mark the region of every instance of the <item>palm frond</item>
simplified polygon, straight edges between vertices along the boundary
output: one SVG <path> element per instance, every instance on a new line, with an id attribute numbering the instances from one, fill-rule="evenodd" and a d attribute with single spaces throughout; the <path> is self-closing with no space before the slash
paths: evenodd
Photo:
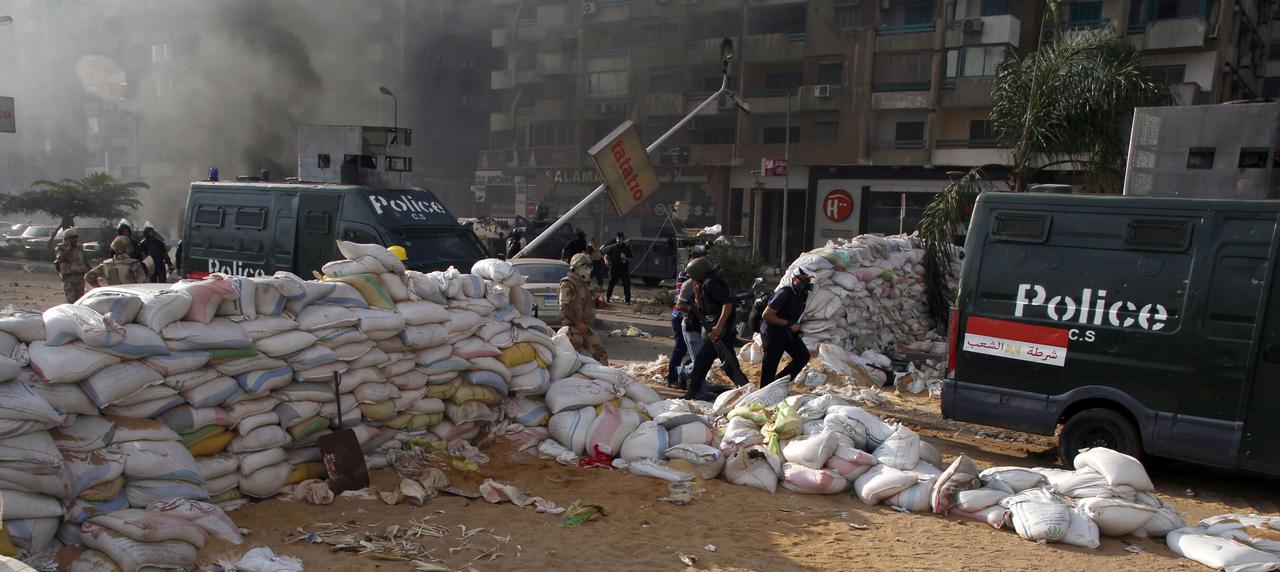
<path id="1" fill-rule="evenodd" d="M 956 258 L 956 237 L 963 233 L 968 224 L 972 207 L 979 194 L 997 189 L 981 168 L 974 168 L 952 182 L 927 206 L 917 227 L 926 252 L 924 263 L 930 313 L 937 323 L 945 323 L 950 308 L 955 299 L 947 279 Z"/>

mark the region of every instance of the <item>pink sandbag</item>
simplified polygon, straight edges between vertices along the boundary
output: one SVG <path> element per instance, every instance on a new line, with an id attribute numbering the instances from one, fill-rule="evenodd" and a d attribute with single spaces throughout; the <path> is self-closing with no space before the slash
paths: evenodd
<path id="1" fill-rule="evenodd" d="M 781 483 L 783 487 L 794 492 L 809 494 L 834 494 L 844 491 L 848 486 L 849 481 L 832 470 L 824 469 L 813 469 L 794 463 L 785 463 L 783 469 L 784 475 Z"/>
<path id="2" fill-rule="evenodd" d="M 953 508 L 949 512 L 950 515 L 958 516 L 976 521 L 985 523 L 997 529 L 1003 528 L 1009 510 L 997 504 L 982 510 L 971 512 L 966 512 Z"/>
<path id="3" fill-rule="evenodd" d="M 170 288 L 186 292 L 191 296 L 192 300 L 191 306 L 183 320 L 208 323 L 216 316 L 219 306 L 225 301 L 238 299 L 239 292 L 231 281 L 220 279 L 207 279 L 209 280 L 178 283 Z"/>

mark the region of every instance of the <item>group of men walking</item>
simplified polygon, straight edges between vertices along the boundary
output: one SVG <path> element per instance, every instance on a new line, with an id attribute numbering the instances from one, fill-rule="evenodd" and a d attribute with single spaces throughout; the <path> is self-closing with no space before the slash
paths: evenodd
<path id="1" fill-rule="evenodd" d="M 86 288 L 148 282 L 162 283 L 167 281 L 168 271 L 173 265 L 163 238 L 150 226 L 145 227 L 141 241 L 135 239 L 130 225 L 123 221 L 117 227 L 116 235 L 110 243 L 112 256 L 91 268 L 81 243 L 78 230 L 72 226 L 61 231 L 63 241 L 55 247 L 54 265 L 63 283 L 64 294 L 68 303 L 73 303 L 83 296 Z M 149 258 L 154 266 L 149 273 L 143 261 Z"/>

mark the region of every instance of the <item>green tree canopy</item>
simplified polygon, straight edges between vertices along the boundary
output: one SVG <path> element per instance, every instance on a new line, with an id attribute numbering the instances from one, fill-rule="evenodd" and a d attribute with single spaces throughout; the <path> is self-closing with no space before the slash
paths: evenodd
<path id="1" fill-rule="evenodd" d="M 59 181 L 40 180 L 32 183 L 30 190 L 20 194 L 0 197 L 0 213 L 29 213 L 40 212 L 59 219 L 62 227 L 74 226 L 76 217 L 111 219 L 123 218 L 142 205 L 137 196 L 137 190 L 149 188 L 144 182 L 117 182 L 109 173 L 95 173 L 79 179 L 65 178 Z"/>
<path id="2" fill-rule="evenodd" d="M 1008 187 L 1014 192 L 1025 191 L 1046 168 L 1059 167 L 1078 172 L 1087 192 L 1118 193 L 1122 190 L 1128 131 L 1135 107 L 1173 104 L 1172 90 L 1157 80 L 1137 48 L 1109 29 L 1101 31 L 1069 31 L 1055 25 L 1056 3 L 1048 3 L 1039 48 L 1020 58 L 1010 50 L 998 67 L 992 96 L 993 106 L 990 116 L 998 137 L 1011 148 L 1012 164 L 1004 167 L 1009 174 Z M 983 169 L 974 169 L 956 179 L 927 206 L 918 228 L 928 254 L 925 262 L 931 314 L 942 324 L 955 297 L 946 283 L 946 269 L 954 262 L 954 240 L 968 224 L 977 195 L 997 189 Z M 1048 41 L 1043 41 L 1047 30 L 1057 30 Z"/>

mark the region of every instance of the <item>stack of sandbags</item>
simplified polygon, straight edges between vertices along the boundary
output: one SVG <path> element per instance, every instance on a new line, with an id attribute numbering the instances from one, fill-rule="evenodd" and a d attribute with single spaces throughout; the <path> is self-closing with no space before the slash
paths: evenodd
<path id="1" fill-rule="evenodd" d="M 923 261 L 925 253 L 919 237 L 901 235 L 886 237 L 861 235 L 848 240 L 841 239 L 801 255 L 790 266 L 780 282 L 780 287 L 787 285 L 798 268 L 814 276 L 814 289 L 810 294 L 800 325 L 807 342 L 812 346 L 826 342 L 848 349 L 873 349 L 883 352 L 895 347 L 921 341 L 934 341 L 930 336 L 933 325 L 928 313 Z"/>
<path id="2" fill-rule="evenodd" d="M 1226 570 L 1280 570 L 1280 542 L 1276 539 L 1280 531 L 1280 516 L 1269 516 L 1234 514 L 1223 514 L 1203 519 L 1194 527 L 1183 527 L 1167 533 L 1166 542 L 1171 550 L 1180 555 L 1215 569 Z"/>
<path id="3" fill-rule="evenodd" d="M 90 516 L 80 527 L 81 544 L 86 548 L 71 565 L 71 569 L 104 570 L 187 569 L 195 565 L 198 552 L 212 537 L 239 545 L 243 540 L 235 524 L 216 506 L 203 502 L 184 499 L 156 501 L 144 508 L 131 508 Z"/>
<path id="4" fill-rule="evenodd" d="M 49 430 L 62 424 L 66 417 L 18 378 L 0 384 L 0 504 L 3 508 L 3 527 L 16 548 L 26 553 L 40 552 L 48 548 L 56 535 L 63 510 L 63 504 L 74 497 L 63 461 Z"/>

